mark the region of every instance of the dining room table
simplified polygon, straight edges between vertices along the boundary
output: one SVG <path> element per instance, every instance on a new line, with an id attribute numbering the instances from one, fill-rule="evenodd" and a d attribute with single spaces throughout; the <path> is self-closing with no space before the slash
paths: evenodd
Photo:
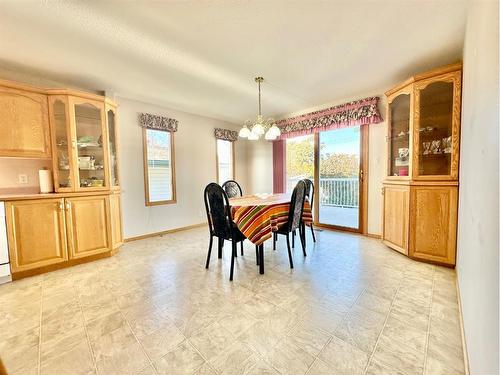
<path id="1" fill-rule="evenodd" d="M 278 228 L 286 223 L 288 219 L 291 196 L 290 192 L 281 194 L 256 194 L 237 197 L 229 199 L 233 221 L 249 241 L 256 245 L 259 270 L 259 274 L 264 274 L 264 242 L 272 237 L 273 233 L 278 230 Z M 311 206 L 306 198 L 302 215 L 302 220 L 305 225 L 312 223 L 313 219 Z"/>

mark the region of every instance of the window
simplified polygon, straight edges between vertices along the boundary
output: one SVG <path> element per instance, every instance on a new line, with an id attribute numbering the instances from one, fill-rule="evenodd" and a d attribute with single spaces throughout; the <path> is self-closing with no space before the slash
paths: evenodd
<path id="1" fill-rule="evenodd" d="M 219 184 L 221 184 L 228 180 L 234 179 L 234 159 L 233 142 L 219 139 L 217 139 L 216 142 L 217 151 L 216 149 L 217 169 L 217 179 Z"/>
<path id="2" fill-rule="evenodd" d="M 143 128 L 143 144 L 146 206 L 176 203 L 175 178 L 175 165 L 174 148 L 173 133 L 166 131 L 149 129 Z"/>

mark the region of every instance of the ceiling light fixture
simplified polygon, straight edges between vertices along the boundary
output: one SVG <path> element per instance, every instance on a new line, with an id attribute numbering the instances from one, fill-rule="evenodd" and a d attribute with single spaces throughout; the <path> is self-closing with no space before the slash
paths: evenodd
<path id="1" fill-rule="evenodd" d="M 258 114 L 255 121 L 253 123 L 248 119 L 242 129 L 240 130 L 239 135 L 242 138 L 247 138 L 250 140 L 258 140 L 263 135 L 266 140 L 274 140 L 278 138 L 281 134 L 280 129 L 276 125 L 274 119 L 270 118 L 264 121 L 261 111 L 261 84 L 265 79 L 262 77 L 256 77 L 254 81 L 258 83 Z"/>

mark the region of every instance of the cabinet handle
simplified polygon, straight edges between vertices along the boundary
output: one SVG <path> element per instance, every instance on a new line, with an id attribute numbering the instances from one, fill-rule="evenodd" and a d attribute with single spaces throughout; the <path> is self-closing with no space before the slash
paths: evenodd
<path id="1" fill-rule="evenodd" d="M 381 190 L 381 194 L 384 195 L 385 191 L 385 187 L 382 187 Z"/>
<path id="2" fill-rule="evenodd" d="M 72 147 L 75 148 L 77 147 L 77 143 L 74 139 L 72 142 Z"/>
<path id="3" fill-rule="evenodd" d="M 59 210 L 62 211 L 64 210 L 64 207 L 63 202 L 60 202 L 59 205 Z"/>
<path id="4" fill-rule="evenodd" d="M 70 202 L 66 202 L 66 210 L 70 211 L 71 209 L 71 203 Z"/>

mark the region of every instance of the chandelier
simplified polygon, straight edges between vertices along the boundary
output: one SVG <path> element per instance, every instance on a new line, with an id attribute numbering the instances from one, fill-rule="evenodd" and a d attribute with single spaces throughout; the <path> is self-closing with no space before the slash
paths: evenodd
<path id="1" fill-rule="evenodd" d="M 255 121 L 253 123 L 249 120 L 246 121 L 245 124 L 239 133 L 239 136 L 243 138 L 248 138 L 248 140 L 257 140 L 263 135 L 266 140 L 274 140 L 278 138 L 281 134 L 280 129 L 276 125 L 274 119 L 270 118 L 264 121 L 261 111 L 261 84 L 265 79 L 262 77 L 256 77 L 254 81 L 258 83 L 258 114 Z"/>

